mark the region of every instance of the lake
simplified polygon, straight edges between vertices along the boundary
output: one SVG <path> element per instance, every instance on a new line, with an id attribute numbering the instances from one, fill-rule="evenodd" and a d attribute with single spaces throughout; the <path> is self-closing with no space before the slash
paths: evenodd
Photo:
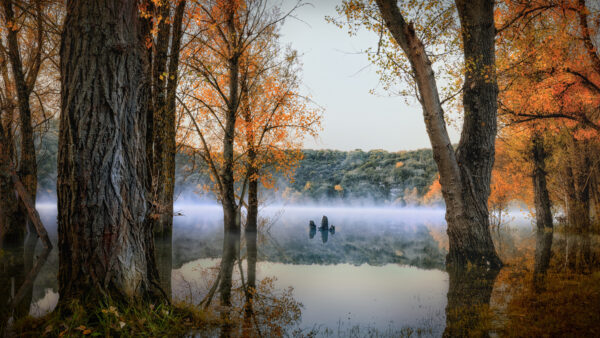
<path id="1" fill-rule="evenodd" d="M 289 295 L 301 305 L 301 318 L 293 323 L 288 332 L 307 334 L 312 331 L 321 336 L 369 335 L 373 333 L 392 336 L 408 332 L 418 332 L 428 336 L 441 336 L 449 323 L 455 321 L 453 309 L 476 304 L 488 304 L 501 313 L 509 290 L 496 278 L 498 273 L 447 273 L 444 264 L 447 247 L 443 209 L 408 208 L 326 207 L 270 206 L 260 210 L 262 218 L 259 226 L 257 280 L 270 281 L 269 292 L 281 296 L 290 286 Z M 215 279 L 223 246 L 222 210 L 216 205 L 176 205 L 175 209 L 182 215 L 175 218 L 172 237 L 156 239 L 156 255 L 163 288 L 172 295 L 172 300 L 201 303 Z M 29 313 L 37 317 L 53 309 L 58 299 L 57 286 L 58 262 L 57 249 L 53 249 L 36 277 L 30 289 Z M 530 252 L 539 246 L 529 219 L 518 214 L 501 232 L 493 232 L 497 248 L 502 257 L 523 255 L 523 250 Z M 33 264 L 32 244 L 25 244 L 25 261 L 21 269 L 5 264 L 0 273 L 1 286 L 10 296 L 18 292 L 19 285 Z M 56 243 L 56 207 L 52 205 L 37 205 L 40 215 L 49 232 L 52 241 Z M 335 231 L 323 231 L 308 228 L 311 220 L 318 226 L 326 215 L 330 226 L 335 226 Z M 240 285 L 239 264 L 234 271 L 234 288 Z M 39 256 L 43 249 L 38 242 L 35 252 Z M 555 245 L 566 239 L 554 239 Z"/>

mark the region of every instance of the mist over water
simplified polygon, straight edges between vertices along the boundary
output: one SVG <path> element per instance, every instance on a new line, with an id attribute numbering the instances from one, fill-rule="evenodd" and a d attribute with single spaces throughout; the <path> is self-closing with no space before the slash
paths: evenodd
<path id="1" fill-rule="evenodd" d="M 357 326 L 385 331 L 396 332 L 405 327 L 427 327 L 433 335 L 441 335 L 445 326 L 449 277 L 444 264 L 447 251 L 445 208 L 416 206 L 402 207 L 372 205 L 359 207 L 355 206 L 316 204 L 301 205 L 273 203 L 260 208 L 259 245 L 257 279 L 275 278 L 274 287 L 280 291 L 292 286 L 294 298 L 303 304 L 303 314 L 298 327 L 304 329 L 319 329 L 328 328 L 345 331 Z M 174 299 L 189 301 L 196 304 L 206 295 L 210 286 L 206 277 L 219 265 L 222 252 L 223 230 L 222 207 L 214 201 L 181 199 L 175 205 L 174 231 L 168 247 L 157 245 L 157 259 L 160 271 L 171 271 L 168 287 Z M 30 314 L 39 316 L 53 309 L 58 299 L 56 275 L 58 271 L 57 249 L 53 251 L 35 282 Z M 57 241 L 56 204 L 45 202 L 36 205 L 53 242 Z M 526 229 L 531 223 L 523 212 L 512 212 L 511 226 Z M 335 226 L 335 232 L 309 229 L 310 220 L 319 226 L 323 216 L 327 216 L 330 227 Z M 238 271 L 234 276 L 234 283 L 240 283 Z"/>

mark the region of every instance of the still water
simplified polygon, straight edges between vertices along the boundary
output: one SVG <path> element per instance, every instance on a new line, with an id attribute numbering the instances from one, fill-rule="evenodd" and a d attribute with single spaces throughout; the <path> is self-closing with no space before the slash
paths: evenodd
<path id="1" fill-rule="evenodd" d="M 394 336 L 407 328 L 424 328 L 424 335 L 439 336 L 447 329 L 447 323 L 456 321 L 454 308 L 489 303 L 497 272 L 450 274 L 443 269 L 447 246 L 443 209 L 319 207 L 271 206 L 260 211 L 263 218 L 259 227 L 257 280 L 271 280 L 275 293 L 293 288 L 291 295 L 301 305 L 301 319 L 293 324 L 299 332 L 318 332 L 322 335 L 346 335 L 352 332 L 362 334 L 375 332 Z M 222 210 L 216 205 L 176 205 L 175 209 L 182 215 L 176 216 L 172 238 L 158 239 L 155 244 L 162 286 L 174 299 L 198 304 L 208 292 L 218 268 L 223 245 Z M 53 309 L 58 299 L 57 289 L 58 256 L 56 248 L 50 254 L 25 293 L 30 296 L 21 301 L 23 311 L 38 317 Z M 41 244 L 25 244 L 23 263 L 15 267 L 4 263 L 0 272 L 0 286 L 9 298 L 22 291 L 20 287 L 42 250 Z M 494 233 L 496 245 L 501 254 L 519 254 L 520 242 L 529 240 L 532 248 L 536 245 L 529 219 L 513 219 L 507 234 Z M 37 205 L 52 240 L 56 243 L 56 207 L 52 205 Z M 335 226 L 335 231 L 324 231 L 308 228 L 311 220 L 319 225 L 323 216 L 328 216 L 329 226 Z M 233 278 L 239 283 L 239 264 Z"/>

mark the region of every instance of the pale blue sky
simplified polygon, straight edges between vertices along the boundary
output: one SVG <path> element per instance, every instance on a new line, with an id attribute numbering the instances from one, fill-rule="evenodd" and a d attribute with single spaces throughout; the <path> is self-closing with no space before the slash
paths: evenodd
<path id="1" fill-rule="evenodd" d="M 337 17 L 335 7 L 339 0 L 311 0 L 313 6 L 304 6 L 295 13 L 301 21 L 289 18 L 282 27 L 282 41 L 300 52 L 303 65 L 303 90 L 325 109 L 321 134 L 318 140 L 306 139 L 305 148 L 351 150 L 359 148 L 364 150 L 381 149 L 392 151 L 430 148 L 429 140 L 427 136 L 420 106 L 413 100 L 408 106 L 403 98 L 371 95 L 368 90 L 378 87 L 378 77 L 375 66 L 371 66 L 366 56 L 358 52 L 370 46 L 376 46 L 378 37 L 368 32 L 363 32 L 356 36 L 348 36 L 346 29 L 340 29 L 324 20 L 326 15 Z M 460 133 L 451 126 L 448 130 L 452 141 L 457 142 Z M 283 7 L 294 5 L 295 1 L 283 0 Z"/>

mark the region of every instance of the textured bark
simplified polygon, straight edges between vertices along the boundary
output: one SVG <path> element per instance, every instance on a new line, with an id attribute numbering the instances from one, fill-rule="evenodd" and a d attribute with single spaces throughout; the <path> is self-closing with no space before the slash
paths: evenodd
<path id="1" fill-rule="evenodd" d="M 469 269 L 456 269 L 452 268 L 448 270 L 449 278 L 449 289 L 447 294 L 446 321 L 446 326 L 443 337 L 458 337 L 485 336 L 488 332 L 472 332 L 481 323 L 482 317 L 482 306 L 489 304 L 495 280 L 499 272 L 499 269 L 488 269 L 484 267 L 476 267 Z"/>
<path id="2" fill-rule="evenodd" d="M 113 0 L 83 1 L 69 0 L 62 36 L 60 55 L 61 81 L 61 114 L 59 140 L 57 194 L 58 200 L 59 264 L 59 282 L 60 304 L 83 297 L 107 297 L 129 299 L 155 298 L 159 296 L 152 232 L 146 221 L 148 208 L 145 182 L 147 171 L 145 143 L 147 97 L 146 60 L 136 0 Z"/>
<path id="3" fill-rule="evenodd" d="M 154 240 L 155 242 L 155 249 L 156 261 L 161 288 L 170 300 L 172 296 L 172 289 L 171 285 L 172 277 L 172 233 L 167 233 L 159 236 L 155 234 Z"/>
<path id="4" fill-rule="evenodd" d="M 149 163 L 152 176 L 151 195 L 153 207 L 150 219 L 153 227 L 159 234 L 163 232 L 161 222 L 164 209 L 160 199 L 164 183 L 160 179 L 163 174 L 163 157 L 165 151 L 163 141 L 163 136 L 165 132 L 166 104 L 166 94 L 165 89 L 167 81 L 166 71 L 167 72 L 168 51 L 171 26 L 168 21 L 170 9 L 170 2 L 164 2 L 161 6 L 160 2 L 156 11 L 160 18 L 156 40 L 153 49 L 151 80 L 151 88 L 150 103 L 153 114 L 153 134 L 151 139 L 146 141 L 153 144 L 153 152 L 151 161 Z"/>
<path id="5" fill-rule="evenodd" d="M 148 14 L 153 13 L 155 8 L 153 0 L 142 0 L 141 3 L 146 10 L 147 17 L 141 19 L 141 31 L 144 38 L 147 56 L 147 60 L 149 67 L 147 68 L 150 85 L 150 92 L 152 87 L 152 68 L 154 52 L 151 43 L 153 39 L 153 17 Z M 145 132 L 146 144 L 146 154 L 148 166 L 150 173 L 147 177 L 146 183 L 148 191 L 151 191 L 152 185 L 153 184 L 151 170 L 154 161 L 153 140 L 154 136 L 153 107 L 154 105 L 152 95 L 150 95 L 147 109 L 146 110 L 146 128 Z"/>
<path id="6" fill-rule="evenodd" d="M 533 138 L 532 142 L 533 144 L 532 155 L 534 168 L 532 177 L 534 190 L 534 200 L 536 215 L 536 222 L 538 230 L 542 230 L 545 228 L 553 228 L 551 208 L 551 204 L 547 187 L 545 161 L 547 156 L 544 147 L 542 138 L 536 134 Z"/>
<path id="7" fill-rule="evenodd" d="M 11 173 L 13 172 L 11 153 L 10 149 L 12 146 L 9 141 L 8 136 L 8 131 L 5 132 L 1 119 L 0 120 L 0 243 L 6 242 L 22 242 L 24 238 L 25 232 L 24 221 L 19 212 L 16 191 Z"/>
<path id="8" fill-rule="evenodd" d="M 37 189 L 37 166 L 34 139 L 31 112 L 29 98 L 33 88 L 33 83 L 27 83 L 21 57 L 18 36 L 18 31 L 11 28 L 7 28 L 8 56 L 10 61 L 17 94 L 20 123 L 20 135 L 21 137 L 19 166 L 17 172 L 20 179 L 30 196 L 35 201 Z M 2 3 L 4 12 L 6 23 L 14 21 L 13 1 L 9 0 L 3 0 Z M 26 215 L 26 211 L 22 206 L 21 212 Z M 37 71 L 32 68 L 32 73 Z"/>
<path id="9" fill-rule="evenodd" d="M 465 265 L 469 263 L 478 265 L 501 266 L 501 262 L 495 251 L 489 228 L 489 218 L 487 203 L 490 190 L 489 186 L 494 158 L 494 143 L 496 134 L 497 90 L 495 71 L 495 33 L 493 17 L 493 1 L 480 0 L 467 2 L 456 1 L 462 27 L 465 59 L 473 63 L 465 75 L 463 102 L 465 111 L 463 128 L 458 148 L 456 153 L 451 144 L 447 131 L 434 73 L 424 46 L 417 36 L 413 26 L 405 21 L 394 0 L 376 0 L 380 12 L 388 29 L 411 63 L 419 93 L 426 127 L 440 175 L 440 181 L 446 205 L 446 218 L 448 225 L 449 244 L 448 265 Z"/>

